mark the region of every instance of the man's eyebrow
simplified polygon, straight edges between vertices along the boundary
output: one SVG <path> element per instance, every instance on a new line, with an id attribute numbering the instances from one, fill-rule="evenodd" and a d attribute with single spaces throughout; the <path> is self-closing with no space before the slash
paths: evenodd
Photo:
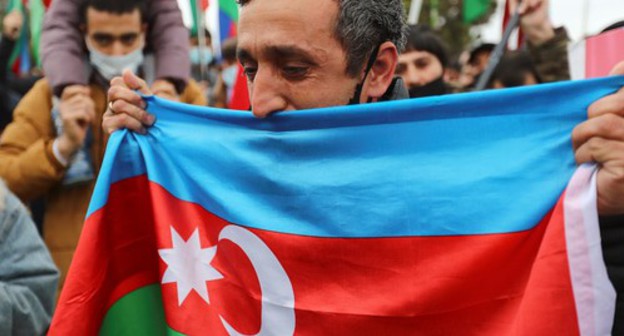
<path id="1" fill-rule="evenodd" d="M 296 59 L 310 64 L 311 65 L 318 65 L 318 62 L 310 52 L 304 49 L 294 45 L 280 45 L 278 46 L 266 46 L 261 49 L 261 53 L 265 54 L 269 58 L 278 61 Z M 240 62 L 255 59 L 246 49 L 237 49 L 237 56 Z"/>
<path id="2" fill-rule="evenodd" d="M 253 58 L 247 50 L 238 48 L 236 51 L 236 54 L 237 58 L 241 63 L 246 61 L 253 60 Z"/>
<path id="3" fill-rule="evenodd" d="M 292 44 L 287 46 L 268 46 L 265 50 L 268 56 L 277 60 L 283 60 L 294 59 L 301 60 L 307 63 L 313 64 L 317 64 L 317 61 L 314 60 L 314 56 L 308 51 Z"/>

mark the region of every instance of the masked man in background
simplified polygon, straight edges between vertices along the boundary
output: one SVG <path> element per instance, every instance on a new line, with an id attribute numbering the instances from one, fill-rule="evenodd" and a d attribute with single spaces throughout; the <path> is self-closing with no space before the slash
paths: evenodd
<path id="1" fill-rule="evenodd" d="M 145 36 L 149 28 L 145 23 L 145 3 L 140 0 L 87 0 L 82 9 L 81 21 L 85 39 L 89 52 L 90 86 L 66 86 L 60 99 L 54 98 L 51 86 L 46 79 L 39 81 L 17 106 L 14 113 L 14 120 L 6 129 L 0 140 L 0 177 L 4 178 L 9 188 L 25 202 L 45 195 L 46 205 L 43 228 L 45 241 L 61 273 L 61 287 L 69 266 L 81 231 L 98 170 L 103 158 L 105 146 L 108 136 L 101 131 L 102 114 L 107 110 L 107 93 L 110 79 L 120 74 L 124 68 L 136 71 L 150 81 L 154 81 L 154 63 L 149 55 L 144 55 Z M 175 92 L 168 93 L 165 98 L 205 106 L 205 99 L 196 83 L 191 80 L 179 97 Z"/>

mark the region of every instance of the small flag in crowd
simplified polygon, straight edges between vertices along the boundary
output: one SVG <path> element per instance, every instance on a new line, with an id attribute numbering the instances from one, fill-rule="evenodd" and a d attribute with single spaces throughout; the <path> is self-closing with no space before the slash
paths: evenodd
<path id="1" fill-rule="evenodd" d="M 582 166 L 576 173 L 570 138 L 572 129 L 585 118 L 589 103 L 622 87 L 624 78 L 617 77 L 439 97 L 281 113 L 265 119 L 254 119 L 250 113 L 188 106 L 149 96 L 148 108 L 158 120 L 146 136 L 120 130 L 111 137 L 81 239 L 50 330 L 50 335 L 206 335 L 410 335 L 417 334 L 542 335 L 608 335 L 613 322 L 615 293 L 608 279 L 600 247 L 593 168 Z"/>
<path id="2" fill-rule="evenodd" d="M 27 75 L 34 66 L 41 68 L 40 42 L 44 15 L 51 2 L 50 0 L 10 0 L 7 6 L 7 12 L 17 10 L 21 12 L 24 17 L 24 25 L 9 60 L 9 65 L 15 74 L 22 75 Z"/>
<path id="3" fill-rule="evenodd" d="M 224 41 L 229 38 L 236 37 L 237 35 L 238 7 L 235 0 L 209 0 L 207 19 L 209 30 L 212 36 L 212 43 L 213 49 L 219 59 L 221 47 Z"/>
<path id="4" fill-rule="evenodd" d="M 480 19 L 487 13 L 488 13 L 493 4 L 492 5 L 492 0 L 463 0 L 463 8 L 462 13 L 464 22 L 468 23 L 472 23 Z"/>

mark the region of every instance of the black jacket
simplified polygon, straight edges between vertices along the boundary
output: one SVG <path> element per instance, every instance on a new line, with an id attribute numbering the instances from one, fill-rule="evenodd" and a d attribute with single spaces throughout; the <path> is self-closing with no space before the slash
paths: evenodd
<path id="1" fill-rule="evenodd" d="M 620 216 L 604 217 L 600 217 L 600 225 L 603 253 L 604 258 L 609 276 L 617 293 L 616 304 L 615 322 L 612 335 L 624 335 L 624 215 Z"/>

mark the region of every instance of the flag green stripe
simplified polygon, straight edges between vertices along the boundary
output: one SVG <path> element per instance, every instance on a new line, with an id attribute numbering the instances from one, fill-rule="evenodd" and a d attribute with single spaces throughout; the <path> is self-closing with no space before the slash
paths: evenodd
<path id="1" fill-rule="evenodd" d="M 463 5 L 463 18 L 465 22 L 470 23 L 476 21 L 486 13 L 491 3 L 491 0 L 464 0 Z"/>
<path id="2" fill-rule="evenodd" d="M 192 36 L 197 36 L 198 32 L 198 10 L 197 1 L 195 0 L 190 0 L 189 2 L 192 15 L 192 25 L 190 29 L 191 35 Z"/>
<path id="3" fill-rule="evenodd" d="M 162 301 L 162 296 L 159 284 L 154 284 L 137 290 L 130 293 L 123 297 L 112 306 L 107 313 L 102 324 L 99 335 L 102 336 L 117 335 L 121 336 L 128 335 L 152 335 L 175 336 L 183 336 L 185 335 L 171 329 L 166 323 Z"/>
<path id="4" fill-rule="evenodd" d="M 21 38 L 18 38 L 11 54 L 9 60 L 8 68 L 11 69 L 13 65 L 16 61 L 19 56 L 20 51 L 22 47 L 23 42 Z M 20 10 L 23 14 L 24 12 L 23 6 L 21 2 L 22 1 L 17 0 L 10 0 L 9 4 L 7 6 L 7 13 L 8 13 L 14 10 Z M 24 34 L 23 30 L 20 34 Z"/>
<path id="5" fill-rule="evenodd" d="M 238 22 L 238 6 L 234 0 L 219 0 L 220 10 L 221 10 L 227 14 L 234 22 Z"/>
<path id="6" fill-rule="evenodd" d="M 30 27 L 32 48 L 34 61 L 36 66 L 40 68 L 41 67 L 40 42 L 42 30 L 43 23 L 43 19 L 45 14 L 45 7 L 42 0 L 29 0 L 30 8 Z"/>

